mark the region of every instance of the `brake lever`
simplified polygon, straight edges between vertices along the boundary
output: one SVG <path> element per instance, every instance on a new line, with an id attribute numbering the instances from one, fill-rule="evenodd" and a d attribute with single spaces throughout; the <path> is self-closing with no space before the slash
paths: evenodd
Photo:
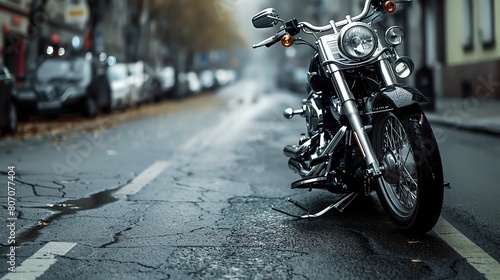
<path id="1" fill-rule="evenodd" d="M 283 29 L 273 36 L 268 38 L 261 42 L 252 46 L 254 49 L 265 46 L 268 48 L 280 41 L 281 39 L 287 32 L 285 29 Z"/>

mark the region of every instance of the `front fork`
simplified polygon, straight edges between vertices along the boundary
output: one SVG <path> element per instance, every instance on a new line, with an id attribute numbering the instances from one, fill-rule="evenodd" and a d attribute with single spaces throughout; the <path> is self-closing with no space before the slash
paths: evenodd
<path id="1" fill-rule="evenodd" d="M 332 74 L 331 79 L 334 85 L 346 116 L 354 133 L 354 137 L 365 161 L 367 166 L 367 175 L 371 178 L 378 178 L 383 174 L 369 137 L 367 131 L 369 128 L 365 127 L 361 119 L 359 110 L 358 110 L 354 96 L 346 82 L 343 74 L 337 69 L 329 69 Z M 397 83 L 391 66 L 387 60 L 380 60 L 378 63 L 379 70 L 383 79 L 385 86 L 392 85 Z"/>

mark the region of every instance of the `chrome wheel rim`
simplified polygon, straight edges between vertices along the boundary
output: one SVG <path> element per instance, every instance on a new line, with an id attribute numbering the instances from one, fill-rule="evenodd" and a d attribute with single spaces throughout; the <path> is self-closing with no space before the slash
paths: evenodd
<path id="1" fill-rule="evenodd" d="M 395 116 L 391 115 L 384 121 L 383 131 L 382 152 L 386 155 L 382 161 L 389 155 L 392 166 L 390 171 L 391 175 L 390 183 L 386 178 L 382 177 L 383 188 L 386 195 L 388 204 L 393 210 L 397 214 L 401 217 L 406 218 L 412 214 L 416 207 L 418 196 L 418 181 L 416 164 L 415 159 L 408 136 L 401 123 Z M 394 175 L 400 177 L 394 181 Z"/>

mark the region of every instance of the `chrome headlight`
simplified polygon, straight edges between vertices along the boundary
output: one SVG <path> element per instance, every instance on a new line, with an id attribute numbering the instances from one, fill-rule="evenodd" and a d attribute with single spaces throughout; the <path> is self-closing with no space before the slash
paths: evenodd
<path id="1" fill-rule="evenodd" d="M 396 26 L 392 26 L 387 30 L 385 34 L 385 38 L 388 43 L 393 46 L 397 46 L 403 43 L 405 38 L 405 34 L 404 30 L 400 27 Z"/>
<path id="2" fill-rule="evenodd" d="M 367 24 L 358 22 L 347 26 L 341 31 L 339 38 L 339 44 L 342 54 L 351 59 L 356 60 L 363 60 L 372 56 L 378 46 L 378 42 L 377 37 L 374 30 Z"/>

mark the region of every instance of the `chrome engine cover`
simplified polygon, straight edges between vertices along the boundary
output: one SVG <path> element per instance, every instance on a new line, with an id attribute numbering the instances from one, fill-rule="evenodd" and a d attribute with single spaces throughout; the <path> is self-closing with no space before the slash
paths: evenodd
<path id="1" fill-rule="evenodd" d="M 321 127 L 322 129 L 323 121 L 324 117 L 323 106 L 319 98 L 312 98 L 307 100 L 305 104 L 305 110 L 304 115 L 306 122 L 308 132 L 310 136 L 314 135 L 320 132 Z"/>

